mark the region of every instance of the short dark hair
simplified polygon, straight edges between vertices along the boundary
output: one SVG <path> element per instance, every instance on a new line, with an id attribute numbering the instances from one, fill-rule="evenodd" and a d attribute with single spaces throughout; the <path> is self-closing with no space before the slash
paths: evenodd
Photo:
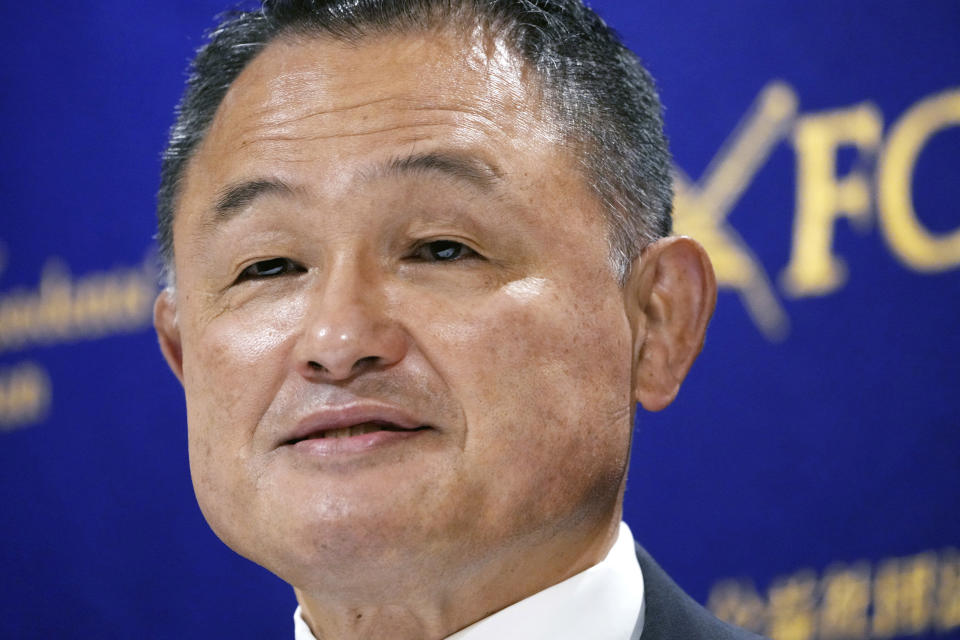
<path id="1" fill-rule="evenodd" d="M 501 38 L 540 79 L 545 105 L 554 115 L 567 142 L 573 144 L 586 179 L 602 203 L 607 216 L 612 265 L 622 283 L 632 262 L 646 244 L 671 233 L 672 184 L 669 151 L 663 130 L 662 109 L 652 78 L 636 57 L 598 15 L 579 0 L 264 0 L 259 8 L 225 13 L 191 64 L 189 77 L 163 157 L 158 202 L 158 243 L 170 283 L 173 255 L 172 227 L 180 184 L 191 156 L 205 136 L 228 89 L 245 67 L 272 41 L 281 36 L 326 36 L 353 42 L 371 34 L 424 29 L 446 24 L 480 24 L 488 34 Z"/>

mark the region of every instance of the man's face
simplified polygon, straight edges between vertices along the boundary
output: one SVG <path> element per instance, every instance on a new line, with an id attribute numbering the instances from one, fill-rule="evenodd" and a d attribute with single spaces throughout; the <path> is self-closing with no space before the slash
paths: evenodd
<path id="1" fill-rule="evenodd" d="M 503 48 L 475 39 L 437 33 L 372 37 L 353 45 L 322 39 L 273 42 L 233 84 L 188 169 L 174 227 L 177 285 L 174 365 L 186 389 L 191 469 L 200 506 L 215 532 L 232 547 L 298 586 L 313 587 L 319 572 L 369 587 L 368 571 L 378 570 L 384 590 L 405 581 L 397 567 L 419 567 L 410 580 L 459 579 L 539 542 L 593 535 L 617 517 L 631 430 L 631 322 L 609 261 L 604 216 L 534 92 L 536 84 Z"/>

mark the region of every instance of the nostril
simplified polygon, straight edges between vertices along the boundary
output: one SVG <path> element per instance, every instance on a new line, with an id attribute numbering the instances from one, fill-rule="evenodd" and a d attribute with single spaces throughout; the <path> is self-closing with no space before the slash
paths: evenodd
<path id="1" fill-rule="evenodd" d="M 367 356 L 359 359 L 354 362 L 351 368 L 352 373 L 377 366 L 381 359 L 379 356 Z M 314 360 L 309 360 L 307 365 L 311 371 L 319 373 L 328 373 L 332 370 L 320 363 Z"/>
<path id="2" fill-rule="evenodd" d="M 374 365 L 381 359 L 377 356 L 367 356 L 362 358 L 358 359 L 354 365 L 355 368 L 360 368 L 365 366 Z"/>

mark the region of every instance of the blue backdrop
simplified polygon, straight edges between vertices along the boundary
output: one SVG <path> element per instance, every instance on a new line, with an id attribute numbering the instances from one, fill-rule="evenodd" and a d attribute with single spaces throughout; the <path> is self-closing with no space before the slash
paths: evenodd
<path id="1" fill-rule="evenodd" d="M 825 638 L 960 638 L 960 205 L 960 5 L 956 2 L 714 2 L 690 0 L 636 3 L 597 0 L 595 6 L 645 60 L 661 85 L 678 173 L 677 228 L 702 240 L 714 258 L 723 290 L 705 350 L 676 404 L 661 414 L 640 414 L 625 514 L 636 535 L 688 591 L 723 616 L 782 640 Z M 139 3 L 104 0 L 96 3 L 4 2 L 0 60 L 0 353 L 1 638 L 290 638 L 294 595 L 281 581 L 230 552 L 210 533 L 194 502 L 187 467 L 183 394 L 160 357 L 148 318 L 156 287 L 151 242 L 159 157 L 184 78 L 184 65 L 223 3 L 216 0 Z"/>

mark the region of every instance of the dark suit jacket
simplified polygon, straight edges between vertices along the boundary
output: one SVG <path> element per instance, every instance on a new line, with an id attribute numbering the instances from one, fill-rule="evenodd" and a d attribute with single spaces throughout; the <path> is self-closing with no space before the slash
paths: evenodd
<path id="1" fill-rule="evenodd" d="M 637 556 L 643 573 L 645 596 L 645 619 L 640 640 L 760 640 L 759 636 L 721 622 L 687 595 L 659 566 L 646 551 L 637 545 Z"/>

